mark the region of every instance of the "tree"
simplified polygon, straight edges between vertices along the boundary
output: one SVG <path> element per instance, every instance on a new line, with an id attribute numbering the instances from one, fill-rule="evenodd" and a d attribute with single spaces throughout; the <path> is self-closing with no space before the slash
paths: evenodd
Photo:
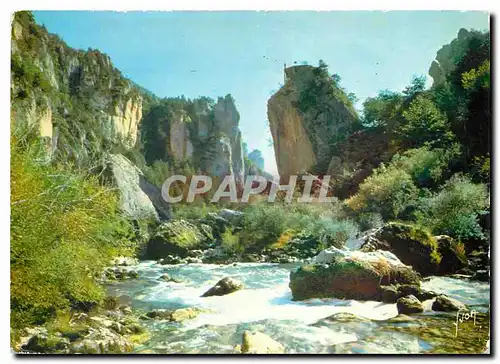
<path id="1" fill-rule="evenodd" d="M 431 99 L 423 95 L 418 95 L 411 103 L 407 110 L 402 113 L 404 120 L 398 127 L 398 131 L 412 146 L 418 146 L 428 142 L 434 144 L 442 142 L 447 136 L 449 126 L 446 117 L 438 108 Z"/>

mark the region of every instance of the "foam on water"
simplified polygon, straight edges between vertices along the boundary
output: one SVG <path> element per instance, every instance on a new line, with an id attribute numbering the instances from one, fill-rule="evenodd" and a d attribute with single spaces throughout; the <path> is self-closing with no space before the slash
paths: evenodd
<path id="1" fill-rule="evenodd" d="M 293 320 L 301 322 L 307 325 L 315 322 L 320 319 L 336 313 L 345 312 L 375 320 L 383 320 L 396 316 L 397 312 L 395 304 L 383 304 L 379 302 L 360 302 L 352 300 L 326 299 L 316 299 L 298 302 L 292 300 L 291 292 L 288 286 L 290 267 L 284 267 L 274 264 L 240 264 L 236 266 L 201 265 L 191 265 L 162 267 L 150 262 L 140 264 L 139 272 L 155 279 L 166 271 L 172 276 L 188 279 L 186 283 L 158 282 L 154 285 L 145 288 L 133 297 L 136 303 L 145 307 L 165 308 L 176 307 L 198 307 L 209 310 L 211 313 L 202 314 L 196 319 L 186 323 L 187 328 L 195 328 L 206 324 L 217 325 L 237 324 L 268 319 L 283 320 Z M 200 296 L 211 287 L 220 279 L 227 276 L 241 280 L 245 285 L 245 289 L 224 296 L 202 297 Z"/>
<path id="2" fill-rule="evenodd" d="M 479 305 L 488 306 L 490 301 L 490 286 L 488 282 L 471 281 L 449 277 L 431 277 L 427 280 L 423 281 L 421 285 L 423 289 L 445 294 L 466 304 L 474 306 Z"/>
<path id="3" fill-rule="evenodd" d="M 429 349 L 429 343 L 423 342 L 413 335 L 402 333 L 373 331 L 386 320 L 398 315 L 396 305 L 377 302 L 333 299 L 313 299 L 297 302 L 293 301 L 288 285 L 290 272 L 298 266 L 293 264 L 285 265 L 265 263 L 239 263 L 235 265 L 213 265 L 199 264 L 162 266 L 151 261 L 140 263 L 136 268 L 139 273 L 139 279 L 116 283 L 109 286 L 110 294 L 117 296 L 123 295 L 130 297 L 132 306 L 146 310 L 164 308 L 198 307 L 208 310 L 196 318 L 179 324 L 162 321 L 147 322 L 154 334 L 146 346 L 156 352 L 232 353 L 234 345 L 241 342 L 241 335 L 244 330 L 257 330 L 267 334 L 279 342 L 286 343 L 287 353 L 343 353 L 416 353 Z M 449 295 L 469 305 L 489 305 L 489 284 L 467 281 L 446 277 L 433 277 L 422 283 L 422 288 Z M 223 277 L 231 277 L 244 282 L 244 289 L 225 296 L 200 297 L 204 293 Z M 376 321 L 325 324 L 320 320 L 337 313 L 348 313 Z M 157 279 L 166 273 L 173 278 L 182 279 L 182 283 L 167 282 Z"/>

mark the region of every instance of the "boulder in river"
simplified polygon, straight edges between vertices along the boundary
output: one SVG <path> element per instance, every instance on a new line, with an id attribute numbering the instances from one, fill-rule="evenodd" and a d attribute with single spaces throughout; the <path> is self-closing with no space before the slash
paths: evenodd
<path id="1" fill-rule="evenodd" d="M 409 296 L 402 297 L 397 300 L 397 309 L 399 314 L 408 314 L 419 313 L 423 312 L 424 309 L 422 304 L 420 300 L 413 295 L 407 295 Z"/>
<path id="2" fill-rule="evenodd" d="M 465 310 L 467 309 L 466 305 L 459 301 L 455 299 L 449 297 L 445 295 L 438 295 L 432 305 L 432 310 L 436 311 L 451 312 L 456 311 Z"/>
<path id="3" fill-rule="evenodd" d="M 174 220 L 166 222 L 160 225 L 150 240 L 148 241 L 145 254 L 147 259 L 156 259 L 165 258 L 170 255 L 174 256 L 176 255 L 184 258 L 188 256 L 189 250 L 197 248 L 205 239 L 205 237 L 197 227 L 189 222 L 181 219 L 182 220 Z"/>
<path id="4" fill-rule="evenodd" d="M 438 274 L 448 274 L 456 272 L 468 266 L 468 262 L 463 245 L 460 244 L 452 238 L 446 235 L 441 235 L 439 236 L 435 236 L 438 246 L 438 252 L 441 256 L 441 260 L 438 269 Z"/>
<path id="5" fill-rule="evenodd" d="M 229 294 L 242 289 L 244 286 L 241 282 L 230 277 L 226 277 L 217 282 L 217 284 L 204 293 L 201 297 L 217 296 L 221 296 Z"/>
<path id="6" fill-rule="evenodd" d="M 197 308 L 183 308 L 175 310 L 169 310 L 161 309 L 149 311 L 143 318 L 149 318 L 157 320 L 162 320 L 174 322 L 183 322 L 183 321 L 196 318 L 204 310 Z"/>
<path id="7" fill-rule="evenodd" d="M 442 258 L 438 250 L 438 240 L 427 231 L 418 227 L 401 223 L 391 222 L 378 230 L 369 242 L 363 245 L 360 250 L 366 252 L 376 250 L 388 250 L 398 257 L 401 262 L 411 266 L 418 272 L 424 275 L 433 275 L 437 273 Z"/>
<path id="8" fill-rule="evenodd" d="M 242 338 L 241 353 L 244 354 L 284 354 L 285 350 L 284 346 L 267 335 L 257 331 L 255 332 L 245 331 Z"/>
<path id="9" fill-rule="evenodd" d="M 322 252 L 317 256 L 318 260 L 329 263 L 305 265 L 290 273 L 290 286 L 294 300 L 302 300 L 311 298 L 332 297 L 347 299 L 370 300 L 380 300 L 382 296 L 382 285 L 402 283 L 419 285 L 420 281 L 419 275 L 410 267 L 403 264 L 389 252 L 380 251 L 367 253 L 356 251 L 344 251 L 334 248 L 329 248 L 328 253 Z"/>

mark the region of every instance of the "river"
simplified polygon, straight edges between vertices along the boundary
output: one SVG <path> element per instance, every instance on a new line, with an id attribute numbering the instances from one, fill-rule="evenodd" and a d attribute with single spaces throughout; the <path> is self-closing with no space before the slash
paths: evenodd
<path id="1" fill-rule="evenodd" d="M 238 263 L 234 265 L 193 264 L 185 265 L 160 265 L 153 261 L 144 261 L 133 268 L 139 272 L 139 279 L 114 283 L 107 286 L 108 294 L 119 297 L 121 302 L 131 305 L 135 309 L 142 310 L 196 307 L 208 310 L 194 319 L 180 323 L 150 320 L 143 321 L 151 333 L 151 338 L 136 351 L 162 354 L 181 353 L 233 353 L 235 344 L 240 344 L 243 330 L 259 330 L 284 345 L 287 353 L 415 353 L 438 352 L 482 352 L 489 333 L 489 315 L 479 324 L 472 327 L 462 325 L 463 329 L 456 339 L 455 314 L 437 314 L 429 309 L 421 315 L 403 320 L 394 319 L 397 315 L 396 304 L 385 304 L 380 302 L 331 299 L 314 299 L 301 302 L 293 302 L 288 284 L 290 272 L 297 264 Z M 422 282 L 422 288 L 446 294 L 467 304 L 470 309 L 485 313 L 489 311 L 489 284 L 445 277 L 432 277 Z M 228 276 L 238 279 L 245 284 L 245 289 L 225 296 L 199 297 L 222 278 Z M 167 272 L 171 277 L 181 279 L 182 283 L 167 282 L 157 279 Z M 348 313 L 356 316 L 339 316 L 334 320 L 321 320 L 338 313 Z"/>

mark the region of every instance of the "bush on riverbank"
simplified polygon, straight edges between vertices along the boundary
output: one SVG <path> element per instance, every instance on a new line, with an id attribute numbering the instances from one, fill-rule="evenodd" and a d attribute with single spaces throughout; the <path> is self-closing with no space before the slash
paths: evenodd
<path id="1" fill-rule="evenodd" d="M 67 165 L 54 165 L 47 162 L 44 144 L 27 139 L 28 132 L 14 132 L 11 141 L 11 325 L 15 329 L 29 325 L 42 323 L 54 316 L 56 312 L 72 307 L 89 308 L 100 302 L 105 294 L 95 280 L 115 254 L 131 255 L 135 247 L 130 241 L 133 235 L 130 223 L 120 216 L 118 209 L 118 199 L 116 193 L 107 186 L 101 186 L 96 177 L 75 172 Z"/>

